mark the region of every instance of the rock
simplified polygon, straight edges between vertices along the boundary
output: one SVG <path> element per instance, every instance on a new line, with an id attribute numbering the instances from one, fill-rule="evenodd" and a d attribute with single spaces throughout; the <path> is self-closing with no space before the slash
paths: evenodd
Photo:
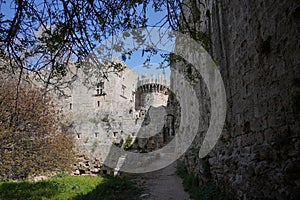
<path id="1" fill-rule="evenodd" d="M 80 171 L 78 169 L 74 171 L 73 174 L 76 175 L 80 175 Z"/>
<path id="2" fill-rule="evenodd" d="M 284 170 L 284 172 L 292 173 L 296 173 L 299 172 L 300 168 L 300 160 L 296 161 L 293 161 L 290 159 L 286 161 L 285 166 L 283 170 Z"/>
<path id="3" fill-rule="evenodd" d="M 47 176 L 37 176 L 29 178 L 30 181 L 36 182 L 49 179 L 49 177 Z"/>

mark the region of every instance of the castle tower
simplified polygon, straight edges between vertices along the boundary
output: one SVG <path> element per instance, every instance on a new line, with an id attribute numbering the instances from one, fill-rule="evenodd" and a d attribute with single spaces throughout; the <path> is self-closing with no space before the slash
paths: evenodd
<path id="1" fill-rule="evenodd" d="M 168 95 L 168 83 L 165 75 L 163 74 L 159 74 L 157 78 L 156 78 L 154 74 L 150 74 L 151 75 L 148 79 L 146 75 L 142 75 L 138 80 L 136 94 L 136 109 L 138 110 L 143 109 L 147 110 L 150 106 L 157 107 L 161 106 L 165 106 L 167 105 Z"/>

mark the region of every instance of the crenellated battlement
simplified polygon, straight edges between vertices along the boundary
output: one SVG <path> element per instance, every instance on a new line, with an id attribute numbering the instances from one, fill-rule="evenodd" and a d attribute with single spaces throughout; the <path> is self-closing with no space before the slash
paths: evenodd
<path id="1" fill-rule="evenodd" d="M 137 92 L 142 93 L 153 93 L 158 92 L 163 93 L 167 95 L 168 95 L 168 90 L 169 90 L 168 86 L 156 83 L 147 83 L 142 85 L 137 88 Z"/>
<path id="2" fill-rule="evenodd" d="M 152 85 L 154 87 L 158 87 L 158 85 L 164 86 L 165 87 L 169 87 L 169 82 L 167 80 L 166 75 L 162 74 L 158 74 L 158 75 L 157 79 L 154 74 L 150 74 L 150 76 L 148 79 L 146 74 L 143 75 L 138 78 L 137 87 L 138 88 L 148 85 Z"/>
<path id="3" fill-rule="evenodd" d="M 142 109 L 142 108 L 147 110 L 150 106 L 157 107 L 162 106 L 166 106 L 167 104 L 168 97 L 169 93 L 169 83 L 167 80 L 166 76 L 163 74 L 158 74 L 157 79 L 154 74 L 151 74 L 149 79 L 145 74 L 138 78 L 138 80 L 136 94 L 136 109 Z"/>

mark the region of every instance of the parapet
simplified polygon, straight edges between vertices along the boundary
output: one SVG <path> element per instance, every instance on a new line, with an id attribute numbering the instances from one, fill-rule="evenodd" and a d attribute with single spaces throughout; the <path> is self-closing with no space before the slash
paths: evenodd
<path id="1" fill-rule="evenodd" d="M 149 84 L 155 84 L 164 86 L 168 87 L 169 86 L 169 82 L 168 82 L 165 74 L 158 74 L 157 79 L 154 74 L 150 74 L 150 76 L 148 79 L 146 74 L 143 75 L 138 78 L 137 88 L 138 87 Z"/>

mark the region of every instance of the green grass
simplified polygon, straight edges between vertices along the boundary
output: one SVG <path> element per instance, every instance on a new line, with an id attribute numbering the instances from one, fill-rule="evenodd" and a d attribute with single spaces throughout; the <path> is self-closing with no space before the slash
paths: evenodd
<path id="1" fill-rule="evenodd" d="M 20 182 L 0 182 L 0 200 L 47 200 L 51 199 L 56 200 L 63 200 L 67 199 L 78 200 L 82 199 L 87 200 L 91 199 L 92 200 L 96 199 L 103 200 L 110 200 L 135 199 L 138 195 L 140 191 L 133 182 L 125 178 L 115 177 L 107 177 L 76 176 L 57 176 L 45 181 L 33 182 L 24 181 Z"/>

